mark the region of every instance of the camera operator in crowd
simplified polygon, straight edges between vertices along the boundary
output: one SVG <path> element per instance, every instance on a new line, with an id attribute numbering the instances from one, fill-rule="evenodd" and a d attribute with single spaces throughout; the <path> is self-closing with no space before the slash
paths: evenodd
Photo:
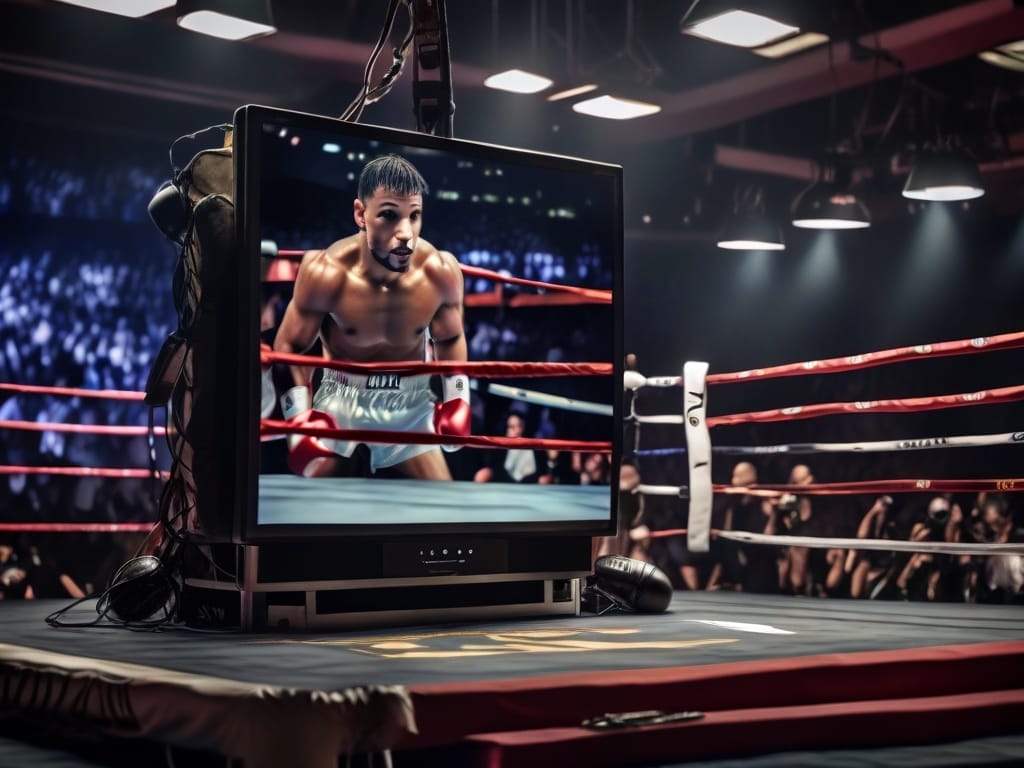
<path id="1" fill-rule="evenodd" d="M 950 555 L 919 552 L 910 556 L 896 579 L 896 585 L 902 599 L 931 601 L 953 599 L 960 596 L 957 559 Z M 949 495 L 934 496 L 929 502 L 924 518 L 914 523 L 909 536 L 911 542 L 946 542 L 955 540 L 955 533 L 963 519 L 962 511 L 959 505 L 953 503 Z"/>

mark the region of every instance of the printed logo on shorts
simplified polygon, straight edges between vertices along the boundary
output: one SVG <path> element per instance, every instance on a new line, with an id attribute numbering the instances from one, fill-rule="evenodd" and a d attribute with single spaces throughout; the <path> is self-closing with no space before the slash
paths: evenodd
<path id="1" fill-rule="evenodd" d="M 388 374 L 372 374 L 367 377 L 366 390 L 396 390 L 400 389 L 401 375 L 390 373 Z"/>

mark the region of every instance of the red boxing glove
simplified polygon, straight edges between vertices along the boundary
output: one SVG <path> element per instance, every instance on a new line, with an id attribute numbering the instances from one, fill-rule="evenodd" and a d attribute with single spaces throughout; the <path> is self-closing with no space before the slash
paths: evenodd
<path id="1" fill-rule="evenodd" d="M 317 469 L 325 460 L 337 458 L 337 454 L 322 443 L 319 438 L 307 435 L 290 434 L 287 439 L 289 448 L 288 465 L 295 474 L 308 477 L 313 475 Z M 324 412 L 311 409 L 311 398 L 309 386 L 297 386 L 289 390 L 282 396 L 281 403 L 284 417 L 290 424 L 298 426 L 311 426 L 321 428 L 337 428 L 337 423 L 331 415 Z"/>
<path id="2" fill-rule="evenodd" d="M 434 428 L 436 433 L 440 435 L 469 436 L 471 432 L 471 408 L 469 398 L 469 381 L 467 376 L 461 374 L 442 377 L 442 385 L 443 401 L 436 404 L 434 414 Z M 452 452 L 459 450 L 462 446 L 458 445 L 441 445 L 443 451 Z"/>

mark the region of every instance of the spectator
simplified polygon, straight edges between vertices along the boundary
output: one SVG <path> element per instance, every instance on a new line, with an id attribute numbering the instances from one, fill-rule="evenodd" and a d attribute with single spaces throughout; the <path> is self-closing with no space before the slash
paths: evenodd
<path id="1" fill-rule="evenodd" d="M 954 575 L 954 562 L 949 555 L 919 552 L 911 555 L 895 581 L 903 599 L 925 600 L 932 601 L 943 599 L 948 595 Z M 959 506 L 953 504 L 948 495 L 933 497 L 929 502 L 924 519 L 914 523 L 908 540 L 918 542 L 940 542 L 948 540 L 947 532 L 962 516 Z"/>
<path id="2" fill-rule="evenodd" d="M 516 483 L 538 483 L 547 466 L 547 457 L 544 452 L 532 449 L 511 448 L 507 449 L 487 451 L 484 455 L 484 464 L 474 474 L 474 482 L 480 483 L 493 482 Z M 509 412 L 505 419 L 505 437 L 523 438 L 525 430 L 525 418 L 517 412 Z"/>
<path id="3" fill-rule="evenodd" d="M 894 586 L 889 576 L 894 564 L 894 557 L 892 551 L 862 550 L 849 550 L 844 568 L 850 579 L 850 596 L 854 598 L 872 598 L 883 597 L 885 588 Z M 859 524 L 856 537 L 862 539 L 900 539 L 895 522 L 891 514 L 893 499 L 887 495 L 877 498 Z"/>
<path id="4" fill-rule="evenodd" d="M 988 556 L 985 571 L 985 584 L 987 591 L 988 602 L 1024 604 L 1024 557 L 1018 554 L 1000 554 Z M 982 509 L 982 517 L 988 533 L 988 540 L 995 543 L 1024 542 L 1024 530 L 1016 525 L 1005 500 L 999 496 L 985 499 Z"/>

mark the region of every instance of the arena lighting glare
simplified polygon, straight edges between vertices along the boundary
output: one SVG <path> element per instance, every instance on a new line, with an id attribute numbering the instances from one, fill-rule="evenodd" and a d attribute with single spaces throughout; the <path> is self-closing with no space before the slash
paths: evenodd
<path id="1" fill-rule="evenodd" d="M 551 102 L 570 98 L 594 91 L 599 87 L 596 83 L 588 83 L 554 93 L 548 96 L 547 100 Z"/>
<path id="2" fill-rule="evenodd" d="M 551 86 L 554 82 L 548 78 L 518 69 L 511 69 L 490 76 L 484 80 L 484 85 L 490 88 L 524 94 L 530 94 L 539 92 Z"/>
<path id="3" fill-rule="evenodd" d="M 275 33 L 277 30 L 273 23 L 267 0 L 177 0 L 177 22 L 182 28 L 212 36 L 230 40 L 241 40 Z"/>
<path id="4" fill-rule="evenodd" d="M 717 243 L 717 247 L 729 250 L 749 250 L 780 251 L 785 249 L 781 228 L 764 214 L 756 211 L 747 211 L 735 214 L 726 224 Z"/>
<path id="5" fill-rule="evenodd" d="M 578 102 L 572 106 L 573 111 L 581 114 L 608 119 L 624 120 L 637 118 L 655 114 L 661 111 L 661 107 L 655 104 L 612 96 L 605 95 Z"/>
<path id="6" fill-rule="evenodd" d="M 57 0 L 61 2 L 85 8 L 133 18 L 138 18 L 175 5 L 175 0 Z"/>
<path id="7" fill-rule="evenodd" d="M 681 29 L 683 33 L 726 44 L 747 48 L 757 48 L 783 39 L 799 32 L 799 28 L 762 15 L 740 10 L 731 10 L 685 26 Z"/>
<path id="8" fill-rule="evenodd" d="M 855 195 L 831 182 L 817 182 L 808 187 L 798 195 L 793 204 L 792 225 L 798 228 L 832 230 L 857 229 L 870 227 L 871 219 L 866 205 Z"/>
<path id="9" fill-rule="evenodd" d="M 931 201 L 958 201 L 979 198 L 985 193 L 982 177 L 975 162 L 963 149 L 945 149 L 926 151 L 917 158 L 902 192 L 903 196 L 911 199 Z"/>

